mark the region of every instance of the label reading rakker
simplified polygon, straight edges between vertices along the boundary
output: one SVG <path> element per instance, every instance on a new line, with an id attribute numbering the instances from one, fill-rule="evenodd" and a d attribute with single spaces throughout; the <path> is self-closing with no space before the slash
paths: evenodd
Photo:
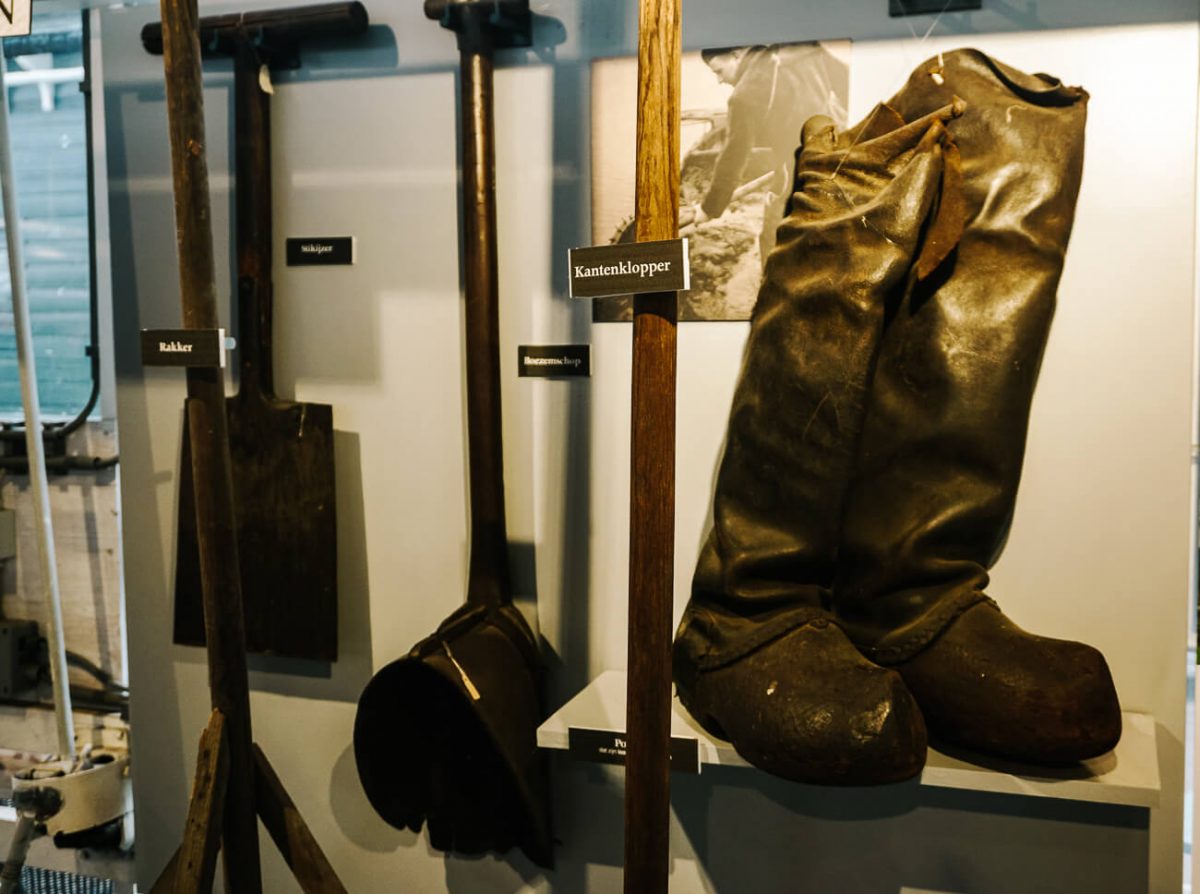
<path id="1" fill-rule="evenodd" d="M 355 241 L 353 237 L 291 237 L 286 239 L 286 262 L 288 266 L 349 265 L 355 263 Z"/>
<path id="2" fill-rule="evenodd" d="M 518 375 L 522 377 L 590 377 L 590 345 L 542 345 L 538 346 L 522 345 L 518 347 Z"/>
<path id="3" fill-rule="evenodd" d="M 573 249 L 569 251 L 569 289 L 572 298 L 592 298 L 658 292 L 685 291 L 691 288 L 687 238 L 661 241 L 619 244 Z"/>
<path id="4" fill-rule="evenodd" d="M 179 329 L 155 330 L 143 329 L 141 333 L 141 355 L 143 366 L 224 367 L 226 354 L 224 329 Z"/>

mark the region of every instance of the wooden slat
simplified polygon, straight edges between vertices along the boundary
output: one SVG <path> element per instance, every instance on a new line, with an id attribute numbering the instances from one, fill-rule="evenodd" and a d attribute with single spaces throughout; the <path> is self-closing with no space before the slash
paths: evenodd
<path id="1" fill-rule="evenodd" d="M 179 851 L 174 890 L 175 894 L 201 894 L 212 890 L 228 781 L 227 741 L 223 715 L 215 709 L 201 737 L 194 781 L 181 847 Z"/>
<path id="2" fill-rule="evenodd" d="M 187 406 L 206 630 L 209 683 L 213 707 L 224 715 L 229 743 L 229 785 L 238 796 L 226 799 L 223 832 L 225 882 L 229 894 L 260 894 L 261 876 L 256 815 L 249 793 L 254 787 L 250 708 L 230 455 L 226 421 L 223 377 L 218 369 L 189 368 L 187 372 Z M 213 247 L 196 0 L 162 0 L 164 63 L 183 322 L 186 328 L 218 329 Z"/>
<path id="3" fill-rule="evenodd" d="M 656 894 L 667 890 L 669 862 L 669 763 L 675 471 L 676 293 L 634 296 L 629 626 L 625 822 L 625 894 Z M 680 0 L 641 0 L 639 32 L 636 209 L 636 233 L 639 241 L 675 238 L 678 232 L 680 85 Z"/>
<path id="4" fill-rule="evenodd" d="M 345 889 L 261 749 L 255 744 L 254 751 L 256 765 L 255 786 L 255 799 L 259 815 L 288 866 L 305 894 L 345 894 Z"/>

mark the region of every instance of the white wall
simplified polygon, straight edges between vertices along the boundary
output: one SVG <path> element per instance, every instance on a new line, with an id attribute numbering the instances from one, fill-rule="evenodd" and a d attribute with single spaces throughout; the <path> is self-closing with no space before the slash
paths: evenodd
<path id="1" fill-rule="evenodd" d="M 915 786 L 845 792 L 793 786 L 751 771 L 719 770 L 676 782 L 672 885 L 676 891 L 896 891 L 901 887 L 970 891 L 1179 891 L 1188 544 L 1197 55 L 1195 4 L 1162 1 L 1130 10 L 1047 0 L 1036 9 L 947 17 L 942 24 L 1020 68 L 1052 71 L 1092 92 L 1086 177 L 1058 313 L 1035 404 L 1026 471 L 1010 544 L 996 571 L 992 595 L 1025 627 L 1096 643 L 1110 659 L 1124 705 L 1158 718 L 1165 796 L 1147 834 L 1142 812 L 922 790 Z M 392 830 L 374 816 L 359 789 L 349 741 L 357 694 L 374 671 L 403 652 L 462 601 L 467 550 L 456 194 L 454 41 L 410 4 L 372 4 L 373 42 L 368 51 L 308 53 L 302 72 L 280 78 L 273 106 L 276 235 L 356 234 L 361 262 L 352 269 L 276 269 L 276 375 L 282 394 L 335 405 L 343 658 L 331 669 L 254 661 L 254 730 L 350 891 L 619 891 L 621 773 L 555 761 L 559 869 L 547 877 L 521 858 L 450 859 L 431 851 L 424 837 Z M 507 491 L 520 592 L 535 597 L 559 702 L 601 669 L 624 666 L 628 488 L 629 327 L 595 327 L 563 297 L 565 248 L 588 242 L 588 60 L 634 49 L 636 5 L 555 0 L 534 6 L 565 24 L 566 41 L 545 58 L 506 56 L 496 82 Z M 126 564 L 141 878 L 151 881 L 179 838 L 198 735 L 208 710 L 203 653 L 170 645 L 170 593 L 182 376 L 139 369 L 135 330 L 179 321 L 161 61 L 142 54 L 136 33 L 156 8 L 113 8 L 103 18 Z M 759 40 L 853 37 L 852 100 L 857 112 L 898 88 L 910 67 L 933 51 L 906 36 L 909 22 L 886 20 L 875 0 L 815 5 L 801 14 L 791 0 L 688 1 L 684 34 L 689 47 Z M 705 519 L 745 324 L 691 324 L 681 327 L 676 611 L 681 611 Z M 229 261 L 229 66 L 211 65 L 206 96 L 219 270 Z M 517 380 L 515 344 L 579 340 L 593 343 L 594 378 L 584 383 Z M 267 891 L 295 890 L 268 842 Z M 1049 30 L 1134 20 L 1160 23 L 1129 30 Z M 1024 26 L 1040 33 L 995 35 Z"/>

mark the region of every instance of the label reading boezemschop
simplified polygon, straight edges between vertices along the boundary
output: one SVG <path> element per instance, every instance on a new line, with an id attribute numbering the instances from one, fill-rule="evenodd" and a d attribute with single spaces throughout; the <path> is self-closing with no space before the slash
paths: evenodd
<path id="1" fill-rule="evenodd" d="M 572 298 L 592 298 L 658 292 L 685 291 L 691 288 L 687 238 L 661 241 L 618 244 L 571 249 L 569 253 L 569 289 Z"/>
<path id="2" fill-rule="evenodd" d="M 574 758 L 591 762 L 621 765 L 625 763 L 628 736 L 622 731 L 604 730 L 570 727 L 568 731 L 568 753 Z M 700 773 L 700 765 L 698 739 L 672 736 L 670 742 L 670 752 L 671 768 L 673 772 Z"/>
<path id="3" fill-rule="evenodd" d="M 522 345 L 518 347 L 518 375 L 522 377 L 590 377 L 590 345 Z"/>
<path id="4" fill-rule="evenodd" d="M 140 332 L 142 362 L 144 366 L 203 367 L 225 367 L 225 329 L 145 329 Z"/>
<path id="5" fill-rule="evenodd" d="M 353 237 L 338 236 L 334 237 L 289 237 L 286 241 L 286 262 L 288 266 L 347 265 L 352 265 L 355 261 L 355 241 Z"/>

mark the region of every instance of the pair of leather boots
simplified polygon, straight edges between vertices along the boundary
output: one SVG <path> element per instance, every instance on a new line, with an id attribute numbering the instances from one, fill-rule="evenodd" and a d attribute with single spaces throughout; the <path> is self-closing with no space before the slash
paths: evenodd
<path id="1" fill-rule="evenodd" d="M 923 767 L 928 737 L 1019 761 L 1061 765 L 1103 754 L 1120 739 L 1120 708 L 1105 659 L 1088 645 L 1034 636 L 1014 625 L 985 593 L 987 570 L 998 557 L 1011 524 L 1035 382 L 1048 333 L 1081 176 L 1087 93 L 1045 75 L 1026 75 L 973 50 L 958 50 L 923 63 L 897 95 L 845 133 L 820 116 L 805 124 L 790 205 L 768 260 L 733 405 L 715 491 L 713 528 L 704 546 L 675 644 L 675 679 L 682 702 L 708 731 L 730 740 L 747 761 L 776 775 L 813 784 L 878 784 L 910 779 Z"/>

